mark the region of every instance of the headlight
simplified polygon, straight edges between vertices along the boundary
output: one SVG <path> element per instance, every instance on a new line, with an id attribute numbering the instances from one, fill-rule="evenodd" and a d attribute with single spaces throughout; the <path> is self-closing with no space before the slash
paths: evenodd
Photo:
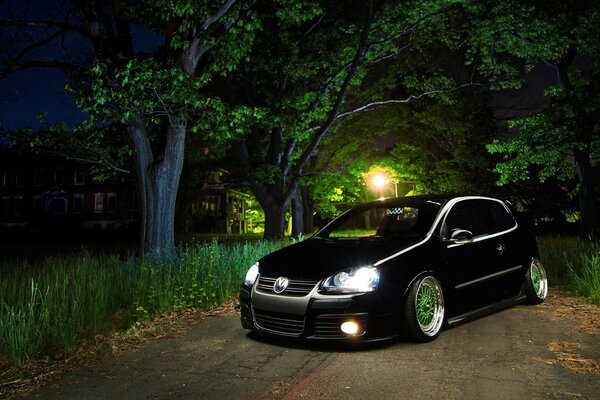
<path id="1" fill-rule="evenodd" d="M 247 273 L 245 277 L 244 284 L 247 286 L 252 286 L 256 280 L 257 277 L 259 273 L 259 264 L 258 262 L 253 265 L 250 268 Z"/>
<path id="2" fill-rule="evenodd" d="M 373 267 L 363 267 L 356 269 L 343 271 L 329 277 L 322 283 L 321 288 L 322 292 L 327 293 L 354 293 L 371 292 L 377 288 L 379 281 L 379 271 Z"/>

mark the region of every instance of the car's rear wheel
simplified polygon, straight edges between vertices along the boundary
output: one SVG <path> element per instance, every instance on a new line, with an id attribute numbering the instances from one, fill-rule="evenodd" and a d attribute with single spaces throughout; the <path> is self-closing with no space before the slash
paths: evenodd
<path id="1" fill-rule="evenodd" d="M 428 342 L 434 340 L 440 333 L 444 323 L 445 313 L 444 298 L 442 288 L 438 280 L 430 274 L 419 279 L 412 284 L 409 290 L 408 296 L 404 304 L 403 323 L 404 330 L 408 338 L 420 342 Z"/>
<path id="2" fill-rule="evenodd" d="M 547 296 L 548 290 L 548 283 L 545 270 L 540 260 L 534 258 L 531 262 L 526 275 L 526 295 L 529 302 L 533 304 L 539 304 L 543 302 Z"/>

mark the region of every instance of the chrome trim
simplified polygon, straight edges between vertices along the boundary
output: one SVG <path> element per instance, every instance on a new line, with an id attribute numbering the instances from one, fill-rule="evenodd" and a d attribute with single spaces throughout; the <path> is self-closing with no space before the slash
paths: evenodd
<path id="1" fill-rule="evenodd" d="M 441 221 L 446 219 L 448 212 L 454 205 L 462 201 L 469 200 L 488 200 L 497 202 L 501 204 L 506 210 L 513 219 L 515 225 L 513 228 L 500 232 L 490 235 L 482 236 L 475 239 L 470 243 L 495 237 L 499 235 L 507 233 L 517 229 L 518 227 L 518 223 L 510 211 L 510 209 L 506 206 L 505 202 L 499 199 L 483 196 L 464 196 L 455 198 L 447 202 L 437 215 L 428 233 L 429 234 L 434 234 L 435 228 Z M 439 227 L 438 233 L 441 238 L 441 232 L 440 232 L 443 222 Z M 460 244 L 450 245 L 455 246 Z"/>
<path id="2" fill-rule="evenodd" d="M 494 279 L 517 271 L 522 269 L 524 265 L 520 265 L 504 270 L 482 277 L 466 282 L 460 284 L 454 287 L 456 289 L 460 289 L 480 283 L 486 281 Z"/>
<path id="3" fill-rule="evenodd" d="M 431 237 L 432 236 L 428 234 L 424 239 L 406 248 L 404 248 L 398 252 L 378 261 L 373 264 L 375 267 L 379 265 L 411 250 L 427 242 Z"/>

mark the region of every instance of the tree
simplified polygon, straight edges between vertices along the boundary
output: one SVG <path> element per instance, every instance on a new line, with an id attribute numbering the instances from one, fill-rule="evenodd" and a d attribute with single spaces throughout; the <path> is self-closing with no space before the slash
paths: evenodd
<path id="1" fill-rule="evenodd" d="M 248 174 L 247 182 L 265 211 L 265 238 L 281 238 L 284 231 L 285 214 L 296 192 L 311 158 L 322 142 L 343 117 L 389 103 L 391 99 L 366 89 L 369 85 L 367 71 L 372 67 L 383 66 L 385 62 L 413 49 L 418 49 L 422 42 L 456 43 L 456 36 L 434 36 L 444 25 L 444 13 L 451 9 L 455 1 L 420 2 L 358 2 L 344 3 L 323 1 L 299 3 L 294 13 L 283 13 L 271 8 L 257 8 L 266 29 L 257 36 L 247 62 L 241 64 L 229 81 L 234 96 L 231 102 L 245 105 L 260 115 L 237 145 L 240 160 Z M 418 71 L 413 71 L 413 80 L 407 88 L 416 90 L 416 98 L 429 90 L 452 90 L 451 81 L 443 79 L 417 81 Z M 409 55 L 405 55 L 405 67 L 409 68 Z"/>
<path id="2" fill-rule="evenodd" d="M 472 90 L 463 90 L 441 99 L 429 99 L 402 105 L 392 105 L 355 116 L 340 127 L 344 135 L 335 133 L 326 140 L 316 156 L 317 164 L 310 170 L 311 176 L 302 180 L 308 186 L 317 212 L 328 216 L 337 214 L 336 204 L 369 200 L 365 193 L 375 197 L 396 195 L 391 182 L 409 183 L 413 194 L 444 193 L 475 193 L 484 194 L 493 190 L 496 177 L 492 172 L 493 162 L 485 147 L 496 134 L 495 120 L 489 105 L 490 97 L 488 93 Z M 366 185 L 365 176 L 383 167 L 382 173 L 391 177 L 385 189 Z"/>
<path id="3" fill-rule="evenodd" d="M 489 147 L 490 152 L 503 154 L 503 160 L 495 169 L 500 175 L 499 184 L 528 179 L 532 171 L 536 172 L 541 182 L 553 176 L 563 181 L 576 175 L 578 183 L 577 188 L 582 234 L 587 235 L 598 233 L 600 226 L 597 201 L 597 162 L 599 156 L 600 138 L 598 131 L 600 120 L 600 100 L 599 94 L 600 70 L 600 48 L 596 33 L 600 20 L 600 3 L 594 0 L 562 3 L 558 6 L 545 3 L 523 1 L 509 6 L 505 4 L 492 8 L 487 21 L 496 21 L 495 37 L 503 44 L 505 54 L 525 59 L 527 68 L 541 61 L 555 69 L 557 84 L 548 88 L 545 93 L 548 103 L 546 108 L 535 110 L 522 119 L 513 121 L 509 126 L 518 131 L 518 135 L 502 141 L 496 140 Z"/>
<path id="4" fill-rule="evenodd" d="M 75 73 L 71 88 L 78 97 L 78 105 L 91 116 L 79 130 L 83 137 L 107 124 L 114 124 L 126 131 L 135 161 L 141 209 L 141 242 L 148 252 L 158 255 L 169 255 L 175 252 L 173 226 L 177 192 L 183 164 L 187 131 L 208 137 L 210 132 L 216 136 L 235 134 L 236 122 L 244 118 L 245 112 L 243 108 L 226 108 L 218 98 L 206 95 L 203 90 L 215 75 L 232 70 L 251 44 L 256 25 L 246 1 L 227 0 L 219 1 L 147 0 L 140 2 L 110 0 L 70 1 L 61 2 L 52 19 L 31 17 L 26 8 L 21 17 L 3 19 L 0 24 L 5 29 L 3 45 L 12 44 L 11 52 L 4 53 L 0 77 L 29 67 L 59 67 Z M 143 35 L 152 35 L 161 45 L 150 53 L 136 52 L 133 30 L 144 25 Z M 69 56 L 42 60 L 43 49 L 51 45 L 50 50 L 54 52 L 59 44 L 71 52 Z M 77 53 L 83 43 L 93 51 L 81 60 Z M 15 41 L 24 31 L 30 34 L 31 41 Z M 67 34 L 79 35 L 75 38 L 65 39 Z M 230 126 L 223 122 L 226 113 Z"/>

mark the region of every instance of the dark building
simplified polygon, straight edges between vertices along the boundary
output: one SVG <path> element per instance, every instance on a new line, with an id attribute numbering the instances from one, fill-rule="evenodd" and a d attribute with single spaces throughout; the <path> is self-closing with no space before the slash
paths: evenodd
<path id="1" fill-rule="evenodd" d="M 96 230 L 100 231 L 122 229 L 132 226 L 139 216 L 134 181 L 129 177 L 120 177 L 100 183 L 91 178 L 87 164 L 56 157 L 32 154 L 18 149 L 0 149 L 0 230 L 9 231 L 70 232 L 80 230 Z"/>
<path id="2" fill-rule="evenodd" d="M 247 202 L 251 195 L 238 189 L 232 187 L 225 182 L 227 171 L 220 169 L 208 173 L 206 179 L 198 197 L 186 205 L 186 230 L 190 231 L 233 234 L 244 234 L 248 232 L 247 215 Z"/>

